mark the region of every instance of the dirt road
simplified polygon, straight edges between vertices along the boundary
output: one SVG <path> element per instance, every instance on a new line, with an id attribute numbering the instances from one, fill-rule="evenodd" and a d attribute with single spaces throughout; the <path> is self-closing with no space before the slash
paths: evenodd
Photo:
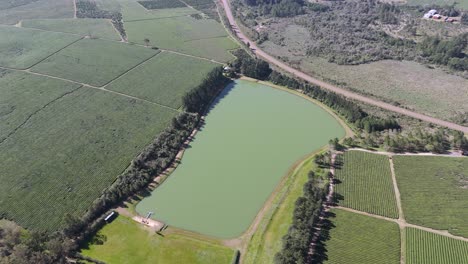
<path id="1" fill-rule="evenodd" d="M 228 0 L 222 0 L 222 4 L 229 22 L 230 26 L 240 40 L 248 45 L 257 56 L 261 57 L 267 61 L 288 72 L 304 80 L 351 99 L 357 100 L 368 104 L 380 107 L 384 109 L 411 117 L 455 130 L 461 131 L 468 134 L 468 127 L 463 126 L 450 122 L 442 120 L 421 114 L 399 107 L 355 93 L 322 81 L 315 78 L 289 66 L 258 48 L 256 44 L 245 36 L 240 30 L 235 20 L 231 9 Z"/>

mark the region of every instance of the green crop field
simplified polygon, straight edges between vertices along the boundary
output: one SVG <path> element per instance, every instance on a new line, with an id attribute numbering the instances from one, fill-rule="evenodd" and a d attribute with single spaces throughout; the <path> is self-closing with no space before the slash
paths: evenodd
<path id="1" fill-rule="evenodd" d="M 62 220 L 65 213 L 70 213 L 79 217 L 100 194 L 104 188 L 108 187 L 121 172 L 128 166 L 130 162 L 170 121 L 177 112 L 146 102 L 128 98 L 108 92 L 87 88 L 81 88 L 62 97 L 31 116 L 25 124 L 0 144 L 0 169 L 0 215 L 13 220 L 24 227 L 39 230 L 56 230 L 63 226 Z"/>
<path id="2" fill-rule="evenodd" d="M 207 239 L 190 236 L 184 233 L 180 234 L 176 231 L 169 228 L 164 232 L 164 236 L 160 236 L 145 229 L 141 225 L 134 221 L 123 216 L 118 216 L 112 223 L 105 226 L 98 232 L 98 237 L 104 238 L 105 242 L 101 245 L 95 244 L 90 244 L 82 250 L 82 254 L 97 259 L 110 263 L 124 263 L 129 264 L 152 263 L 189 263 L 193 264 L 220 263 L 229 264 L 234 254 L 234 250 L 223 246 L 218 242 Z"/>
<path id="3" fill-rule="evenodd" d="M 332 209 L 330 212 L 336 216 L 330 218 L 332 227 L 329 232 L 329 236 L 325 241 L 326 250 L 324 253 L 327 258 L 323 263 L 338 264 L 348 263 L 371 264 L 379 263 L 380 264 L 396 264 L 400 263 L 400 233 L 398 225 L 394 223 L 337 209 Z"/>
<path id="4" fill-rule="evenodd" d="M 23 69 L 28 68 L 44 59 L 64 47 L 80 39 L 81 37 L 67 34 L 40 31 L 40 30 L 20 28 L 9 26 L 0 26 L 0 66 Z"/>
<path id="5" fill-rule="evenodd" d="M 450 233 L 463 236 L 468 238 L 468 212 L 467 208 L 468 194 L 468 158 L 434 157 L 408 156 L 395 156 L 394 159 L 395 170 L 402 201 L 402 205 L 406 220 L 411 223 L 441 230 L 448 230 Z"/>
<path id="6" fill-rule="evenodd" d="M 390 166 L 387 156 L 369 153 L 361 151 L 348 151 L 343 155 L 338 157 L 337 161 L 343 163 L 342 167 L 336 170 L 336 177 L 341 183 L 336 184 L 335 194 L 338 199 L 343 199 L 339 201 L 339 205 L 370 213 L 394 218 L 398 218 L 398 213 L 391 175 Z"/>
<path id="7" fill-rule="evenodd" d="M 110 84 L 107 89 L 116 91 L 175 108 L 181 107 L 183 94 L 196 87 L 217 64 L 207 61 L 181 55 L 165 52 L 163 52 L 155 57 L 134 69 L 123 77 L 118 79 Z"/>
<path id="8" fill-rule="evenodd" d="M 51 103 L 51 102 L 80 87 L 79 85 L 66 82 L 45 77 L 18 72 L 4 70 L 0 70 L 0 142 L 2 142 L 8 135 L 12 133 L 22 124 L 27 121 L 29 117 Z"/>
<path id="9" fill-rule="evenodd" d="M 237 48 L 237 45 L 229 38 L 227 38 L 227 34 L 222 26 L 214 20 L 210 19 L 196 19 L 189 16 L 176 17 L 152 20 L 146 20 L 130 22 L 126 22 L 126 29 L 129 41 L 145 45 L 144 40 L 146 38 L 150 40 L 150 44 L 160 48 L 179 51 L 189 54 L 217 60 L 224 62 L 233 59 L 228 50 Z"/>
<path id="10" fill-rule="evenodd" d="M 406 238 L 406 264 L 468 264 L 468 242 L 459 240 L 436 234 L 413 228 L 405 228 Z"/>
<path id="11" fill-rule="evenodd" d="M 37 20 L 26 20 L 21 23 L 23 27 L 40 29 L 44 30 L 60 32 L 77 34 L 83 36 L 89 36 L 92 38 L 101 38 L 113 40 L 121 40 L 119 33 L 115 29 L 112 24 L 109 20 L 101 19 L 39 19 Z"/>
<path id="12" fill-rule="evenodd" d="M 32 71 L 46 74 L 96 86 L 102 86 L 116 78 L 142 62 L 158 53 L 160 51 L 142 47 L 129 45 L 124 43 L 95 39 L 83 39 L 79 41 L 48 58 L 32 68 Z"/>
<path id="13" fill-rule="evenodd" d="M 0 3 L 0 24 L 15 24 L 21 20 L 27 19 L 52 18 L 73 18 L 73 0 L 24 0 L 20 1 L 16 0 L 2 0 Z"/>

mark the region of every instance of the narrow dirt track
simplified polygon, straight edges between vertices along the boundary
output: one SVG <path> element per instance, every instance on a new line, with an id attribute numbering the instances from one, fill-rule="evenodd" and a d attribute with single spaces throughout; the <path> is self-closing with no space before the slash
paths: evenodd
<path id="1" fill-rule="evenodd" d="M 304 80 L 351 99 L 357 100 L 372 105 L 377 106 L 384 109 L 411 117 L 462 132 L 468 133 L 468 127 L 463 126 L 450 122 L 435 118 L 396 106 L 358 94 L 319 80 L 300 71 L 289 66 L 260 49 L 256 44 L 245 36 L 240 30 L 234 17 L 231 9 L 228 0 L 222 0 L 222 4 L 229 22 L 230 26 L 240 40 L 246 44 L 248 44 L 252 51 L 258 56 L 286 71 Z"/>

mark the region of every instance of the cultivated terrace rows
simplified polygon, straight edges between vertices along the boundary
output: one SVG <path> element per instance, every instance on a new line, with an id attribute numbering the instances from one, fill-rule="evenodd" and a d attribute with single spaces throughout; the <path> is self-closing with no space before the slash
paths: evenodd
<path id="1" fill-rule="evenodd" d="M 405 241 L 405 237 L 403 232 L 405 228 L 413 228 L 458 240 L 468 242 L 468 238 L 454 235 L 445 230 L 439 230 L 418 225 L 412 224 L 407 222 L 403 213 L 400 193 L 398 188 L 393 161 L 393 156 L 398 154 L 387 152 L 375 152 L 362 149 L 351 149 L 355 151 L 363 151 L 388 156 L 390 164 L 393 186 L 399 214 L 398 219 L 391 218 L 362 211 L 334 204 L 332 200 L 334 189 L 334 177 L 336 174 L 334 165 L 332 165 L 330 172 L 330 182 L 329 193 L 327 196 L 321 219 L 324 219 L 325 212 L 329 211 L 332 208 L 346 211 L 362 215 L 396 223 L 400 227 L 401 247 L 401 258 L 400 263 L 402 264 L 406 263 L 404 251 Z M 320 235 L 320 224 L 319 222 L 311 247 L 311 254 L 313 254 L 315 245 Z M 332 163 L 335 164 L 335 159 L 337 154 L 342 154 L 342 152 L 336 152 L 332 154 Z M 452 155 L 439 155 L 435 154 L 430 156 L 453 157 L 456 157 Z"/>

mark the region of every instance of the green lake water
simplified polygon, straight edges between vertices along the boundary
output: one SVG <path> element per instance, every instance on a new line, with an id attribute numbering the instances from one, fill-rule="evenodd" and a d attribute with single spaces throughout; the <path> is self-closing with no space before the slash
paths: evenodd
<path id="1" fill-rule="evenodd" d="M 181 163 L 165 182 L 139 203 L 136 208 L 139 214 L 146 215 L 148 211 L 154 212 L 154 218 L 163 221 L 169 225 L 221 238 L 234 238 L 246 231 L 258 212 L 287 171 L 297 160 L 327 144 L 329 139 L 344 136 L 345 132 L 337 120 L 320 107 L 298 96 L 263 85 L 243 80 L 238 80 L 229 85 L 217 99 L 206 117 L 206 122 L 186 151 Z"/>

